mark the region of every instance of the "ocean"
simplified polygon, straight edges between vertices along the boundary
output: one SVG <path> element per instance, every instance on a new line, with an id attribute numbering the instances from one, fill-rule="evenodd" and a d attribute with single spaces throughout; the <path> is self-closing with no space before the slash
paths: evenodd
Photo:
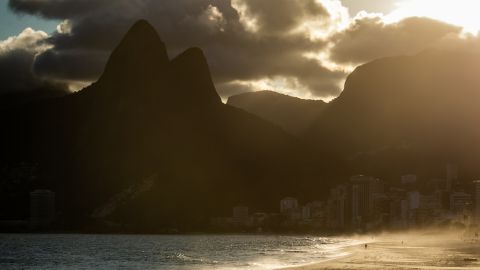
<path id="1" fill-rule="evenodd" d="M 167 270 L 234 269 L 277 269 L 285 267 L 305 265 L 347 255 L 343 248 L 360 243 L 354 240 L 339 238 L 304 236 L 273 236 L 251 235 L 90 235 L 62 234 L 0 234 L 0 270 L 33 269 L 52 270 L 63 269 L 163 269 Z"/>

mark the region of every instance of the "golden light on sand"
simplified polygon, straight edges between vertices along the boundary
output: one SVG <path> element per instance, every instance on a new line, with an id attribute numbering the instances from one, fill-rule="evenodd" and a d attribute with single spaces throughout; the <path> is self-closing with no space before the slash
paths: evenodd
<path id="1" fill-rule="evenodd" d="M 473 33 L 475 34 L 479 32 L 480 28 L 480 16 L 478 16 L 478 11 L 480 7 L 480 1 L 468 0 L 404 0 L 397 3 L 397 8 L 385 18 L 387 22 L 396 22 L 408 17 L 416 16 L 423 17 L 427 17 L 463 27 L 465 32 Z"/>

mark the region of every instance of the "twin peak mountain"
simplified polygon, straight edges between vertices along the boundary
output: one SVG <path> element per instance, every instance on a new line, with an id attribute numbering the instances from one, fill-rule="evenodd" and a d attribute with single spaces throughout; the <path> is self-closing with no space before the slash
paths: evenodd
<path id="1" fill-rule="evenodd" d="M 92 213 L 104 213 L 100 218 L 107 224 L 127 224 L 142 233 L 164 227 L 198 226 L 207 224 L 210 217 L 230 215 L 231 207 L 238 204 L 248 205 L 253 211 L 276 211 L 278 201 L 285 196 L 292 196 L 307 201 L 320 198 L 328 192 L 328 188 L 356 173 L 367 173 L 392 179 L 407 171 L 426 175 L 452 158 L 462 164 L 466 175 L 478 175 L 480 159 L 478 116 L 480 112 L 480 82 L 477 73 L 480 68 L 480 55 L 437 52 L 378 60 L 360 67 L 348 77 L 343 93 L 329 104 L 309 102 L 265 92 L 230 99 L 229 103 L 262 116 L 285 127 L 290 127 L 300 140 L 273 124 L 245 111 L 222 103 L 213 83 L 207 62 L 201 50 L 192 47 L 170 61 L 165 45 L 151 25 L 145 21 L 139 21 L 129 31 L 112 54 L 101 77 L 97 82 L 77 93 L 58 98 L 47 99 L 5 110 L 0 115 L 3 130 L 0 134 L 0 165 L 35 164 L 40 168 L 35 180 L 25 185 L 24 195 L 30 190 L 42 188 L 55 190 L 63 224 L 85 227 L 100 217 Z M 27 202 L 18 197 L 19 202 L 2 204 L 28 216 Z"/>
<path id="2" fill-rule="evenodd" d="M 221 100 L 212 81 L 207 61 L 201 49 L 197 48 L 190 48 L 170 61 L 165 45 L 153 27 L 146 20 L 141 20 L 134 24 L 113 52 L 107 63 L 103 74 L 97 83 L 114 92 L 113 95 L 126 95 L 130 98 L 141 98 L 165 106 L 182 104 L 192 109 L 199 107 L 217 106 L 221 104 Z"/>
<path id="3" fill-rule="evenodd" d="M 252 114 L 222 103 L 213 83 L 207 62 L 201 50 L 192 47 L 170 61 L 164 44 L 152 26 L 145 21 L 139 21 L 129 31 L 113 52 L 100 79 L 89 87 L 64 97 L 45 100 L 6 111 L 0 117 L 5 129 L 0 135 L 0 164 L 33 163 L 40 167 L 36 180 L 28 185 L 29 190 L 41 188 L 55 190 L 63 221 L 73 226 L 86 226 L 102 212 L 101 219 L 111 224 L 128 224 L 140 231 L 172 226 L 197 226 L 208 223 L 209 217 L 229 215 L 232 206 L 241 203 L 262 211 L 275 211 L 279 200 L 287 195 L 309 200 L 328 190 L 324 179 L 336 179 L 325 175 L 339 167 L 330 160 L 324 162 L 304 144 L 278 127 Z M 19 208 L 26 203 L 18 202 Z"/>

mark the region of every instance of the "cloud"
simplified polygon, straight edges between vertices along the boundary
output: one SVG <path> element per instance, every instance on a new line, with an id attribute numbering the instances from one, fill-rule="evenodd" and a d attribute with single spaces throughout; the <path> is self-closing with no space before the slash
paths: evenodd
<path id="1" fill-rule="evenodd" d="M 154 25 L 167 45 L 171 57 L 192 46 L 202 47 L 209 61 L 214 79 L 221 95 L 227 95 L 229 91 L 222 92 L 223 86 L 236 81 L 245 81 L 276 80 L 279 76 L 298 83 L 288 85 L 302 85 L 297 95 L 321 97 L 336 95 L 340 92 L 338 80 L 346 75 L 342 72 L 329 70 L 313 59 L 305 57 L 305 53 L 321 51 L 327 44 L 321 39 L 315 39 L 306 24 L 327 26 L 331 23 L 338 23 L 338 16 L 330 3 L 335 3 L 341 7 L 338 0 L 302 0 L 298 1 L 284 0 L 187 0 L 165 1 L 141 0 L 90 1 L 66 0 L 9 0 L 9 6 L 17 12 L 64 20 L 61 28 L 46 40 L 53 47 L 39 55 L 34 65 L 36 73 L 53 79 L 91 81 L 98 78 L 111 51 L 131 25 L 139 18 L 147 19 Z"/>
<path id="2" fill-rule="evenodd" d="M 463 52 L 476 54 L 480 54 L 480 36 L 467 33 L 459 36 L 457 35 L 448 35 L 446 36 L 436 44 L 432 48 L 438 50 Z"/>
<path id="3" fill-rule="evenodd" d="M 33 67 L 36 74 L 43 77 L 53 79 L 65 81 L 89 81 L 97 77 L 102 73 L 105 62 L 108 57 L 108 53 L 101 51 L 93 51 L 77 49 L 78 50 L 56 50 L 52 49 L 44 52 L 36 57 Z"/>
<path id="4" fill-rule="evenodd" d="M 9 7 L 13 10 L 17 12 L 22 12 L 40 16 L 42 17 L 56 19 L 66 17 L 73 17 L 90 12 L 93 5 L 94 6 L 103 6 L 107 5 L 112 1 L 102 0 L 84 0 L 74 1 L 52 0 L 9 0 Z"/>
<path id="5" fill-rule="evenodd" d="M 30 14 L 63 21 L 56 32 L 42 39 L 44 49 L 35 53 L 33 68 L 36 75 L 53 80 L 80 82 L 93 81 L 99 77 L 110 53 L 133 23 L 139 19 L 146 19 L 154 25 L 165 42 L 171 58 L 192 46 L 201 47 L 207 56 L 218 91 L 224 97 L 237 92 L 270 89 L 301 97 L 316 98 L 330 98 L 339 94 L 346 75 L 357 65 L 382 57 L 416 53 L 431 47 L 460 48 L 466 43 L 476 44 L 477 37 L 460 38 L 461 28 L 427 18 L 409 18 L 387 24 L 385 15 L 361 13 L 354 18 L 350 18 L 348 11 L 339 0 L 169 0 L 162 1 L 150 0 L 9 0 L 9 5 L 15 12 Z"/>
<path id="6" fill-rule="evenodd" d="M 4 54 L 16 50 L 23 50 L 29 52 L 36 53 L 47 50 L 49 46 L 42 42 L 45 41 L 48 36 L 45 32 L 41 31 L 36 31 L 31 28 L 27 28 L 17 36 L 10 37 L 4 41 L 0 41 L 0 54 Z"/>
<path id="7" fill-rule="evenodd" d="M 428 48 L 434 47 L 447 37 L 454 37 L 458 39 L 462 29 L 458 27 L 438 21 L 426 18 L 408 18 L 396 23 L 386 24 L 380 16 L 361 16 L 354 20 L 348 28 L 334 35 L 331 39 L 333 46 L 331 53 L 331 60 L 338 63 L 351 64 L 361 64 L 379 58 L 400 55 L 407 55 L 417 53 Z"/>
<path id="8" fill-rule="evenodd" d="M 257 27 L 258 32 L 266 34 L 287 34 L 299 26 L 306 20 L 320 18 L 324 20 L 329 20 L 329 14 L 325 7 L 321 5 L 315 0 L 305 0 L 299 1 L 283 0 L 269 1 L 247 0 L 237 0 L 233 2 L 234 6 L 242 9 L 242 16 L 247 16 L 242 21 L 254 21 Z"/>
<path id="9" fill-rule="evenodd" d="M 0 94 L 11 92 L 38 90 L 49 88 L 52 90 L 64 89 L 65 85 L 48 80 L 43 79 L 35 75 L 33 71 L 33 66 L 36 55 L 49 49 L 49 45 L 44 43 L 48 35 L 41 31 L 35 31 L 29 27 L 17 36 L 11 37 L 6 40 L 0 42 L 0 79 L 1 85 L 0 90 Z"/>

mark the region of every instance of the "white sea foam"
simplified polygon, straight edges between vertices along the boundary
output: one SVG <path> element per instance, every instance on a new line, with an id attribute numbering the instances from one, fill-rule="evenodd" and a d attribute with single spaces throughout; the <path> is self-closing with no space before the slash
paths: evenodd
<path id="1" fill-rule="evenodd" d="M 0 270 L 21 269 L 116 269 L 120 268 L 131 269 L 193 270 L 214 269 L 220 270 L 239 269 L 255 270 L 276 269 L 293 266 L 307 265 L 348 255 L 344 248 L 354 245 L 359 245 L 361 241 L 341 238 L 313 237 L 242 235 L 199 235 L 177 236 L 102 235 L 0 235 Z"/>

